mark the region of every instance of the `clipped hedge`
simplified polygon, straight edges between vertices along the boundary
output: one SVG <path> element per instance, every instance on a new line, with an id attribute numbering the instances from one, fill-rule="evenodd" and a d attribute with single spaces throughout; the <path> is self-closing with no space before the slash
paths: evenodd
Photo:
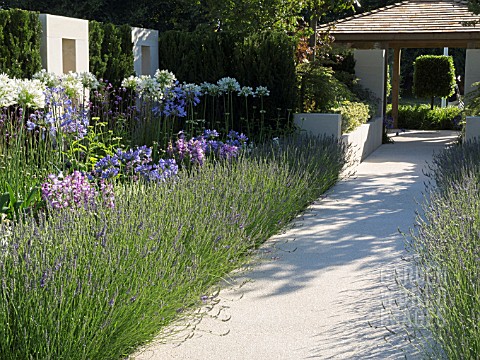
<path id="1" fill-rule="evenodd" d="M 171 70 L 180 82 L 201 83 L 205 81 L 214 83 L 224 77 L 232 77 L 238 80 L 242 86 L 266 86 L 270 91 L 270 96 L 265 99 L 264 107 L 266 114 L 267 126 L 273 128 L 277 126 L 288 127 L 291 119 L 287 116 L 287 109 L 294 110 L 296 103 L 296 80 L 294 55 L 295 45 L 291 37 L 283 33 L 271 31 L 254 34 L 244 38 L 239 38 L 225 32 L 208 32 L 201 30 L 192 32 L 170 31 L 159 34 L 159 68 Z"/>
<path id="2" fill-rule="evenodd" d="M 284 110 L 289 109 L 294 109 L 296 102 L 296 70 L 294 58 L 295 44 L 292 38 L 283 33 L 270 31 L 251 35 L 238 44 L 235 48 L 233 60 L 233 71 L 241 83 L 250 86 L 266 86 L 271 92 L 270 96 L 266 105 L 267 114 L 277 114 L 276 108 Z"/>
<path id="3" fill-rule="evenodd" d="M 420 98 L 431 98 L 431 109 L 433 109 L 434 99 L 436 97 L 440 97 L 447 98 L 454 94 L 456 82 L 455 77 L 455 69 L 452 56 L 432 55 L 425 55 L 417 58 L 414 64 L 414 78 L 413 91 L 416 96 Z"/>
<path id="4" fill-rule="evenodd" d="M 40 44 L 42 27 L 37 12 L 33 12 L 15 9 L 9 10 L 0 10 L 0 73 L 5 73 L 11 77 L 22 78 L 31 78 L 33 74 L 41 70 Z"/>
<path id="5" fill-rule="evenodd" d="M 408 105 L 399 105 L 398 120 L 398 127 L 406 129 L 429 130 L 457 130 L 461 119 L 461 114 L 462 110 L 457 107 L 453 107 L 441 108 L 437 107 L 432 110 L 429 105 L 418 105 L 414 106 Z M 391 109 L 389 109 L 386 114 L 391 117 Z"/>
<path id="6" fill-rule="evenodd" d="M 175 73 L 178 79 L 191 83 L 214 82 L 223 77 L 232 75 L 232 50 L 234 39 L 228 34 L 223 32 L 219 33 L 198 31 L 194 32 L 174 31 L 167 31 L 159 35 L 159 69 L 167 69 Z"/>
<path id="7" fill-rule="evenodd" d="M 107 80 L 114 85 L 119 85 L 124 78 L 134 74 L 134 59 L 133 52 L 132 31 L 130 25 L 125 25 L 117 26 L 111 23 L 102 23 L 94 21 L 89 21 L 89 40 L 90 62 L 90 70 L 97 78 Z"/>

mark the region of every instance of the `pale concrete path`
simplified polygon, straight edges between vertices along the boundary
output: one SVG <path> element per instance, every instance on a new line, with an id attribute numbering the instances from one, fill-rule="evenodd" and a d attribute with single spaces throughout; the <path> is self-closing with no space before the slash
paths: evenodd
<path id="1" fill-rule="evenodd" d="M 422 201 L 425 179 L 422 170 L 434 151 L 439 151 L 456 137 L 454 132 L 409 132 L 395 138 L 395 144 L 383 145 L 358 167 L 355 176 L 339 183 L 324 198 L 319 200 L 297 219 L 293 228 L 269 241 L 261 251 L 264 259 L 243 277 L 253 280 L 240 287 L 235 285 L 223 290 L 219 296 L 220 302 L 212 313 L 221 310 L 218 318 L 204 318 L 187 341 L 179 342 L 180 336 L 166 340 L 165 344 L 153 344 L 133 358 L 140 360 L 187 359 L 197 360 L 214 359 L 246 360 L 251 359 L 273 360 L 282 359 L 391 359 L 404 358 L 399 349 L 405 343 L 385 329 L 384 325 L 394 329 L 381 303 L 388 309 L 399 295 L 387 289 L 394 283 L 393 272 L 396 267 L 401 277 L 407 276 L 401 257 L 404 253 L 404 241 L 398 230 L 407 231 L 414 225 L 415 210 L 419 208 L 418 201 Z"/>

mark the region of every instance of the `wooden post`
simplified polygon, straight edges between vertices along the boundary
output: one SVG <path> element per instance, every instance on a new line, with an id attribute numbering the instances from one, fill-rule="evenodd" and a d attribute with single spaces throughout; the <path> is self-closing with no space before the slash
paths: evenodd
<path id="1" fill-rule="evenodd" d="M 387 42 L 384 47 L 385 51 L 384 70 L 384 92 L 383 90 L 384 95 L 382 107 L 382 115 L 384 120 L 385 120 L 387 112 L 388 96 L 387 89 L 388 91 L 388 81 L 389 77 L 388 74 L 389 70 L 388 66 L 389 62 L 389 46 Z"/>
<path id="2" fill-rule="evenodd" d="M 394 47 L 394 65 L 393 69 L 392 92 L 392 107 L 393 127 L 398 129 L 398 113 L 399 99 L 400 77 L 400 67 L 401 49 L 398 47 Z"/>

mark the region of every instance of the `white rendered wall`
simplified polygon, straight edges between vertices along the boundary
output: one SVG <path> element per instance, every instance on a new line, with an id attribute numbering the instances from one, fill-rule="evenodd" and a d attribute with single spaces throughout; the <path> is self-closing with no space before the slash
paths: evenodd
<path id="1" fill-rule="evenodd" d="M 159 66 L 158 49 L 158 31 L 154 30 L 132 27 L 132 35 L 134 58 L 134 70 L 137 75 L 154 75 Z M 142 59 L 142 52 L 144 55 L 149 53 L 151 59 Z M 149 47 L 150 51 L 146 51 L 145 47 Z M 148 70 L 144 67 L 150 68 Z"/>
<path id="2" fill-rule="evenodd" d="M 353 159 L 354 163 L 359 163 L 364 160 L 379 147 L 382 145 L 383 120 L 382 116 L 377 118 L 359 126 L 350 133 L 342 135 L 342 141 L 350 146 L 353 151 Z"/>
<path id="3" fill-rule="evenodd" d="M 316 136 L 321 135 L 332 136 L 338 139 L 341 135 L 341 114 L 332 114 L 310 113 L 300 113 L 298 114 L 294 114 L 294 123 L 302 130 L 306 132 Z"/>
<path id="4" fill-rule="evenodd" d="M 467 116 L 466 118 L 465 139 L 465 140 L 469 140 L 473 141 L 475 139 L 480 142 L 480 117 Z"/>
<path id="5" fill-rule="evenodd" d="M 377 110 L 377 116 L 383 117 L 384 87 L 385 89 L 385 50 L 379 50 L 375 49 L 371 50 L 360 50 L 356 49 L 354 52 L 354 57 L 356 62 L 355 67 L 355 73 L 357 78 L 359 78 L 359 82 L 363 87 L 368 89 L 374 93 L 381 101 Z"/>
<path id="6" fill-rule="evenodd" d="M 75 68 L 75 71 L 80 72 L 89 71 L 89 44 L 88 21 L 84 20 L 53 15 L 47 14 L 40 14 L 39 16 L 42 26 L 41 54 L 42 60 L 42 67 L 49 72 L 60 74 L 64 74 L 64 68 L 69 69 Z M 74 54 L 74 61 L 66 60 L 69 64 L 64 64 L 64 54 L 62 43 L 70 43 L 63 40 L 75 40 L 75 45 L 74 52 L 69 49 L 69 55 Z M 69 59 L 67 55 L 65 59 Z"/>
<path id="7" fill-rule="evenodd" d="M 480 81 L 480 49 L 467 49 L 466 52 L 465 75 L 465 84 L 464 91 L 465 95 L 474 90 L 472 84 Z"/>

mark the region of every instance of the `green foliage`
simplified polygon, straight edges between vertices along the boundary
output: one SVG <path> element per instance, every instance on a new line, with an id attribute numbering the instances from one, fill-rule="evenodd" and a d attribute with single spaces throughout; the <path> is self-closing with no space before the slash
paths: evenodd
<path id="1" fill-rule="evenodd" d="M 265 86 L 271 91 L 270 96 L 266 99 L 265 110 L 270 118 L 277 113 L 276 109 L 278 108 L 284 111 L 295 108 L 296 92 L 296 79 L 294 57 L 294 49 L 295 45 L 292 38 L 281 32 L 264 32 L 250 35 L 237 45 L 234 52 L 232 68 L 234 76 L 243 84 L 254 87 L 261 86 Z"/>
<path id="2" fill-rule="evenodd" d="M 17 219 L 18 221 L 20 215 L 28 212 L 32 212 L 37 205 L 41 202 L 40 191 L 39 187 L 37 186 L 32 187 L 24 199 L 19 197 L 17 193 L 10 184 L 6 183 L 6 190 L 8 191 L 0 195 L 0 214 L 4 214 L 4 218 L 11 220 Z M 1 227 L 1 220 L 0 225 Z"/>
<path id="3" fill-rule="evenodd" d="M 90 53 L 90 70 L 97 78 L 107 80 L 116 86 L 119 86 L 122 80 L 134 73 L 133 45 L 131 31 L 131 27 L 127 25 L 117 26 L 111 23 L 101 23 L 94 21 L 89 21 L 89 37 L 90 43 L 89 47 Z"/>
<path id="4" fill-rule="evenodd" d="M 355 96 L 345 84 L 341 82 L 335 77 L 332 69 L 327 67 L 319 66 L 313 63 L 304 63 L 297 66 L 298 82 L 300 86 L 299 106 L 300 112 L 327 112 L 345 100 L 352 101 L 356 100 Z"/>
<path id="5" fill-rule="evenodd" d="M 115 151 L 121 147 L 120 137 L 116 137 L 113 130 L 109 130 L 106 122 L 99 122 L 100 119 L 95 117 L 91 119 L 87 134 L 84 138 L 73 140 L 65 153 L 67 159 L 71 168 L 72 169 L 79 170 L 87 173 L 92 171 L 96 163 L 102 158 L 109 155 L 114 155 Z"/>
<path id="6" fill-rule="evenodd" d="M 116 186 L 115 209 L 100 205 L 93 211 L 83 209 L 52 211 L 48 217 L 40 216 L 36 219 L 27 217 L 11 227 L 0 253 L 0 277 L 4 285 L 0 297 L 0 351 L 4 360 L 23 359 L 120 359 L 133 352 L 137 346 L 153 338 L 159 330 L 216 292 L 214 286 L 232 270 L 243 264 L 252 250 L 282 228 L 308 204 L 319 196 L 336 181 L 345 163 L 346 147 L 334 139 L 297 138 L 281 141 L 273 149 L 271 144 L 255 151 L 249 158 L 240 158 L 237 162 L 206 164 L 201 170 L 190 173 L 182 172 L 174 182 L 155 184 L 128 183 Z M 4 225 L 0 224 L 0 235 L 5 234 Z"/>
<path id="7" fill-rule="evenodd" d="M 214 82 L 221 78 L 231 74 L 233 50 L 235 46 L 235 39 L 228 34 L 223 32 L 201 31 L 190 32 L 180 31 L 169 31 L 159 34 L 159 69 L 167 69 L 175 74 L 178 79 L 191 83 Z"/>
<path id="8" fill-rule="evenodd" d="M 456 81 L 455 78 L 455 69 L 452 57 L 446 56 L 425 55 L 417 58 L 414 64 L 414 82 L 413 91 L 416 96 L 422 98 L 431 98 L 432 100 L 431 108 L 433 109 L 433 105 L 434 97 L 442 97 L 446 98 L 454 94 Z"/>
<path id="9" fill-rule="evenodd" d="M 281 32 L 270 31 L 251 35 L 247 37 L 237 37 L 225 32 L 198 31 L 190 32 L 169 31 L 159 35 L 159 67 L 173 72 L 180 82 L 201 83 L 205 81 L 215 83 L 223 77 L 232 77 L 238 80 L 241 85 L 254 87 L 265 86 L 270 90 L 270 96 L 263 99 L 264 103 L 263 107 L 267 121 L 266 126 L 273 128 L 277 127 L 277 120 L 281 118 L 281 128 L 288 128 L 290 124 L 289 116 L 283 116 L 289 109 L 294 110 L 296 102 L 296 81 L 294 57 L 295 44 L 292 38 Z M 261 107 L 257 98 L 257 103 L 250 105 Z M 277 118 L 279 112 L 283 115 Z"/>
<path id="10" fill-rule="evenodd" d="M 89 64 L 90 72 L 100 79 L 106 71 L 107 64 L 102 53 L 102 46 L 104 39 L 104 33 L 103 24 L 96 21 L 89 21 Z"/>
<path id="11" fill-rule="evenodd" d="M 462 110 L 457 107 L 451 107 L 443 108 L 437 107 L 432 110 L 429 105 L 418 105 L 414 106 L 410 105 L 399 105 L 398 122 L 398 128 L 425 130 L 454 130 L 458 129 L 462 114 Z M 386 114 L 391 116 L 391 109 L 389 109 Z"/>
<path id="12" fill-rule="evenodd" d="M 476 359 L 480 353 L 480 279 L 480 263 L 478 257 L 480 250 L 480 212 L 479 170 L 480 147 L 478 142 L 470 142 L 457 146 L 453 146 L 436 155 L 427 175 L 435 182 L 435 187 L 431 188 L 424 207 L 423 215 L 417 219 L 417 229 L 408 240 L 406 248 L 411 254 L 412 263 L 418 276 L 413 284 L 407 284 L 410 310 L 415 309 L 416 314 L 421 314 L 421 321 L 407 324 L 410 333 L 410 337 L 421 351 L 422 358 L 441 359 Z"/>
<path id="13" fill-rule="evenodd" d="M 465 112 L 467 116 L 478 116 L 480 113 L 480 82 L 478 82 L 471 85 L 474 86 L 474 90 L 473 90 L 466 95 L 465 100 Z"/>
<path id="14" fill-rule="evenodd" d="M 366 104 L 358 102 L 352 102 L 347 100 L 340 103 L 338 107 L 329 110 L 334 113 L 338 113 L 342 115 L 342 133 L 348 133 L 352 131 L 359 126 L 365 123 L 369 120 L 370 116 L 370 107 Z"/>
<path id="15" fill-rule="evenodd" d="M 41 28 L 41 24 L 37 13 L 16 9 L 10 10 L 0 10 L 0 73 L 5 73 L 11 77 L 22 78 L 29 78 L 41 69 L 40 44 Z"/>

